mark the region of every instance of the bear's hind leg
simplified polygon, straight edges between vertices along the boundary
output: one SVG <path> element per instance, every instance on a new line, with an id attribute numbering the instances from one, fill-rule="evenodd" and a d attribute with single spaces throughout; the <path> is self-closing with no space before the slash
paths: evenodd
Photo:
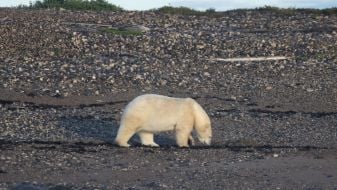
<path id="1" fill-rule="evenodd" d="M 154 134 L 149 132 L 141 131 L 142 132 L 138 132 L 138 134 L 140 138 L 142 145 L 154 147 L 159 147 L 159 145 L 154 142 Z"/>
<path id="2" fill-rule="evenodd" d="M 119 130 L 118 131 L 117 137 L 115 139 L 115 143 L 120 146 L 123 147 L 130 147 L 130 144 L 128 144 L 129 139 L 135 134 L 135 131 L 133 129 L 129 129 L 125 126 L 120 126 Z"/>

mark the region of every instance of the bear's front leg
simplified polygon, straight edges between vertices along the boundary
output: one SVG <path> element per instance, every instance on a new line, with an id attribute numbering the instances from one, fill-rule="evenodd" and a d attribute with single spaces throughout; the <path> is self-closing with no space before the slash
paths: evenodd
<path id="1" fill-rule="evenodd" d="M 191 134 L 190 133 L 188 140 L 189 145 L 195 146 L 193 145 L 195 145 L 195 141 Z"/>
<path id="2" fill-rule="evenodd" d="M 179 147 L 189 147 L 188 142 L 190 135 L 191 131 L 182 129 L 177 129 L 176 132 L 176 142 Z"/>

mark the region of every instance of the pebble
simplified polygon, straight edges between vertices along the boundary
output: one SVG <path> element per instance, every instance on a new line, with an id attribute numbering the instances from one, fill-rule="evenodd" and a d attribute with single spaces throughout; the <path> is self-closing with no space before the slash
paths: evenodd
<path id="1" fill-rule="evenodd" d="M 311 88 L 307 88 L 306 91 L 309 92 L 313 92 L 315 90 Z"/>
<path id="2" fill-rule="evenodd" d="M 322 70 L 322 82 L 329 77 L 329 68 L 333 68 L 337 65 L 333 44 L 337 36 L 330 32 L 323 35 L 309 35 L 303 32 L 306 28 L 313 28 L 318 27 L 314 18 L 309 16 L 303 17 L 299 15 L 289 18 L 285 18 L 275 15 L 271 17 L 274 21 L 268 25 L 268 32 L 262 36 L 255 31 L 263 29 L 265 21 L 263 17 L 269 17 L 268 13 L 254 13 L 249 20 L 243 19 L 241 13 L 235 12 L 225 12 L 222 17 L 181 17 L 150 12 L 131 12 L 132 16 L 124 19 L 130 12 L 110 13 L 106 14 L 73 12 L 62 11 L 54 15 L 52 11 L 37 12 L 31 11 L 14 18 L 0 14 L 0 19 L 16 21 L 7 26 L 12 32 L 3 33 L 0 42 L 4 48 L 1 55 L 5 60 L 0 69 L 0 80 L 4 88 L 25 91 L 34 85 L 33 94 L 52 96 L 54 91 L 62 89 L 63 94 L 74 95 L 94 95 L 98 90 L 101 94 L 138 88 L 143 89 L 174 88 L 199 90 L 204 89 L 217 89 L 218 82 L 226 86 L 240 85 L 243 91 L 243 81 L 247 86 L 260 83 L 255 76 L 267 76 L 280 70 L 288 75 L 280 74 L 277 80 L 279 84 L 283 85 L 281 79 L 290 75 L 295 76 L 303 73 L 312 74 L 316 71 L 310 69 L 310 65 L 301 64 L 302 61 L 330 63 L 325 65 L 319 64 L 315 65 L 315 70 Z M 75 23 L 113 23 L 145 32 L 139 36 L 108 35 L 98 31 L 92 26 L 82 26 Z M 258 57 L 271 55 L 292 57 L 292 59 L 283 61 L 277 68 L 274 61 L 266 61 L 258 63 L 243 62 L 235 63 L 208 62 L 209 58 Z M 312 84 L 311 80 L 299 79 L 299 83 Z M 328 17 L 325 22 L 333 22 L 334 17 Z M 245 82 L 241 79 L 243 74 L 249 76 Z M 98 79 L 109 82 L 96 84 Z M 13 44 L 4 39 L 15 39 Z M 173 73 L 164 78 L 162 73 Z M 230 32 L 226 23 L 232 23 Z M 36 51 L 41 52 L 38 57 L 34 55 Z M 312 86 L 312 89 L 322 89 L 318 86 Z M 207 68 L 207 71 L 200 71 L 200 68 Z M 76 24 L 66 25 L 68 21 Z M 47 48 L 42 44 L 51 44 Z M 18 48 L 25 48 L 24 53 Z M 300 47 L 311 47 L 306 50 Z M 80 88 L 68 84 L 73 83 Z M 41 89 L 51 89 L 45 92 Z M 24 44 L 17 43 L 25 40 Z M 230 37 L 227 32 L 233 33 Z M 10 10 L 13 14 L 16 10 Z M 239 77 L 233 78 L 233 74 Z M 24 37 L 30 35 L 29 39 Z M 306 91 L 312 92 L 310 88 Z"/>

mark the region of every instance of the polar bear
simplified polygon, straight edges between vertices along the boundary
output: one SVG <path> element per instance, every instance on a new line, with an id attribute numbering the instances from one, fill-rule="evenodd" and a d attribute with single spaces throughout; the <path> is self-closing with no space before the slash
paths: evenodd
<path id="1" fill-rule="evenodd" d="M 189 147 L 188 141 L 194 142 L 191 132 L 195 129 L 199 141 L 210 146 L 212 135 L 211 123 L 207 114 L 201 106 L 194 100 L 190 98 L 176 98 L 152 94 L 146 94 L 137 97 L 128 104 L 123 112 L 121 122 L 115 141 L 116 144 L 122 147 L 129 147 L 128 141 L 134 134 L 138 134 L 143 145 L 155 147 L 159 147 L 159 145 L 154 142 L 154 134 L 165 131 L 170 131 L 174 130 L 176 135 L 176 142 L 179 147 Z"/>

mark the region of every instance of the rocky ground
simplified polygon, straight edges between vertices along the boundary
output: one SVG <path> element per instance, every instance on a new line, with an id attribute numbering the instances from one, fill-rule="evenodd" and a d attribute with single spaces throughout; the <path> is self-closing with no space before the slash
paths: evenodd
<path id="1" fill-rule="evenodd" d="M 337 16 L 304 13 L 299 12 L 293 15 L 256 11 L 233 11 L 214 16 L 189 16 L 169 15 L 152 12 L 134 12 L 106 13 L 42 10 L 23 10 L 1 9 L 0 16 L 0 189 L 203 189 L 337 189 L 337 82 Z M 120 119 L 120 114 L 127 103 L 136 96 L 145 93 L 155 93 L 180 97 L 193 97 L 203 106 L 211 118 L 214 136 L 213 145 L 209 147 L 200 145 L 187 149 L 180 149 L 174 146 L 174 137 L 172 133 L 159 134 L 156 139 L 161 148 L 140 147 L 138 137 L 132 139 L 133 148 L 118 148 L 112 144 Z M 256 57 L 286 56 L 284 60 L 272 61 L 222 61 L 218 58 Z M 131 34 L 117 34 L 105 29 L 109 26 L 116 28 L 135 28 L 143 33 Z"/>

